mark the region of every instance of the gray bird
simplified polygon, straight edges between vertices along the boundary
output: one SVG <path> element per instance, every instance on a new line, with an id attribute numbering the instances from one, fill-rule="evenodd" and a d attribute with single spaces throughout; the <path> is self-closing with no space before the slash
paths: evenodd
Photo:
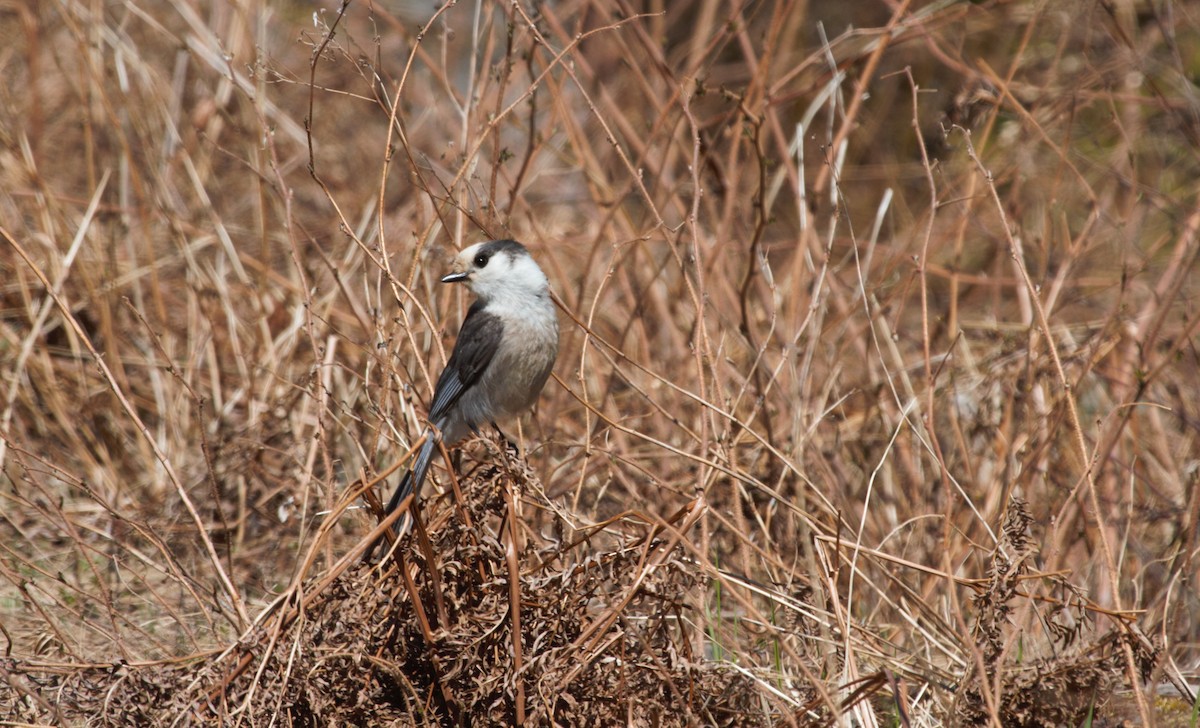
<path id="1" fill-rule="evenodd" d="M 440 439 L 452 446 L 488 423 L 494 424 L 517 417 L 533 405 L 548 378 L 557 357 L 559 338 L 558 323 L 546 276 L 522 244 L 510 239 L 479 243 L 463 249 L 455 258 L 451 271 L 441 279 L 443 283 L 465 282 L 476 297 L 464 320 L 450 358 L 439 377 L 430 409 L 426 440 L 409 471 L 403 477 L 384 511 L 391 514 L 411 492 L 417 498 Z M 406 533 L 412 519 L 406 514 L 403 526 L 396 531 Z M 370 559 L 374 545 L 366 555 Z"/>

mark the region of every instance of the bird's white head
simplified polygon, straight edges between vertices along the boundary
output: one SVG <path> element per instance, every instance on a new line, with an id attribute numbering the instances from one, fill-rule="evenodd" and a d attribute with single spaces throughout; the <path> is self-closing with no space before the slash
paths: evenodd
<path id="1" fill-rule="evenodd" d="M 548 291 L 547 277 L 522 244 L 513 240 L 497 240 L 475 244 L 464 249 L 457 254 L 451 267 L 451 272 L 441 279 L 443 283 L 465 282 L 474 294 L 485 302 L 498 298 L 502 298 L 545 295 Z"/>

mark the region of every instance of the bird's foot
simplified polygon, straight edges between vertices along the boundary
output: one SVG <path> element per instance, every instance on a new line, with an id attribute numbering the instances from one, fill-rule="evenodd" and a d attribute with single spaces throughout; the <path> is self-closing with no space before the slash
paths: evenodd
<path id="1" fill-rule="evenodd" d="M 518 459 L 520 455 L 519 449 L 516 443 L 512 440 L 494 423 L 492 423 L 508 455 L 514 459 Z"/>

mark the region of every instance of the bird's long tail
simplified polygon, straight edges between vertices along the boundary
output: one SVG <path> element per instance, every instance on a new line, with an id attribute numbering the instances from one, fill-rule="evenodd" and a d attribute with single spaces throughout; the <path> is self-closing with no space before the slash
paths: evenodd
<path id="1" fill-rule="evenodd" d="M 433 430 L 428 430 L 426 434 L 424 443 L 420 450 L 412 467 L 406 471 L 384 510 L 384 518 L 394 512 L 410 493 L 414 495 L 413 503 L 419 497 L 421 488 L 437 448 L 438 438 Z M 410 506 L 409 512 L 405 513 L 392 528 L 392 533 L 395 538 L 399 538 L 408 532 L 413 522 L 412 510 Z M 375 551 L 385 539 L 381 538 L 366 552 L 365 561 L 371 561 Z"/>

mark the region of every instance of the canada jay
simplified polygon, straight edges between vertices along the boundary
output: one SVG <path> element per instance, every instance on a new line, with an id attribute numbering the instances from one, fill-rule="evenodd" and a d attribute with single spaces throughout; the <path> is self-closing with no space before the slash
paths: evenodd
<path id="1" fill-rule="evenodd" d="M 477 297 L 465 317 L 451 355 L 436 384 L 425 441 L 409 471 L 403 477 L 384 511 L 391 514 L 411 492 L 417 497 L 440 440 L 452 446 L 488 423 L 495 424 L 518 416 L 532 406 L 546 382 L 557 357 L 559 338 L 556 312 L 550 296 L 547 278 L 522 244 L 512 240 L 498 240 L 468 246 L 455 257 L 451 272 L 441 279 L 443 283 L 464 282 Z M 405 532 L 412 521 L 407 515 L 399 533 Z"/>

